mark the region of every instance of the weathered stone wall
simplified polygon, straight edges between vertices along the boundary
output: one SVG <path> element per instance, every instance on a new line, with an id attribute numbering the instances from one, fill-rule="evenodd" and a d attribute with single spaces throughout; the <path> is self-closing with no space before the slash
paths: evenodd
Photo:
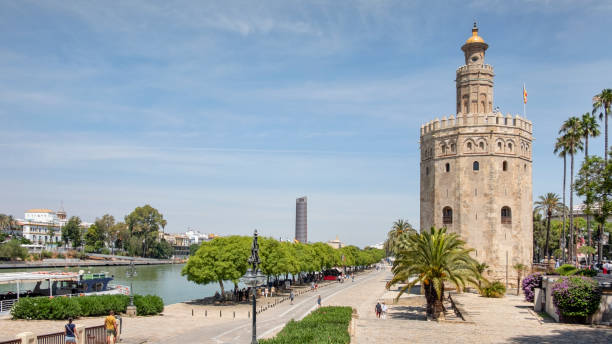
<path id="1" fill-rule="evenodd" d="M 532 259 L 532 162 L 531 157 L 532 129 L 531 122 L 518 116 L 503 116 L 498 113 L 489 113 L 445 118 L 427 123 L 421 130 L 421 203 L 420 228 L 424 231 L 432 226 L 441 227 L 446 226 L 448 230 L 459 234 L 474 251 L 473 257 L 490 265 L 490 277 L 505 281 L 507 268 L 510 284 L 515 284 L 516 274 L 511 266 L 516 263 L 530 264 Z M 451 223 L 444 223 L 443 210 L 446 206 L 452 209 Z M 502 218 L 502 207 L 509 207 L 511 216 Z M 475 161 L 479 165 L 478 170 L 474 170 Z"/>

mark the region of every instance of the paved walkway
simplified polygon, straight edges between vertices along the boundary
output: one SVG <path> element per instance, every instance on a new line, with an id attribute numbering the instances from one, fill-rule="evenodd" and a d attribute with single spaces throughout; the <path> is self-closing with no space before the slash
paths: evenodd
<path id="1" fill-rule="evenodd" d="M 186 302 L 167 306 L 162 316 L 123 318 L 123 332 L 120 343 L 216 343 L 251 343 L 251 306 L 247 304 L 229 306 L 197 305 Z M 376 289 L 381 295 L 384 291 L 380 286 L 386 271 L 374 271 L 356 275 L 355 282 L 347 281 L 342 284 L 335 282 L 328 283 L 317 291 L 297 295 L 293 306 L 287 301 L 272 306 L 274 299 L 258 298 L 258 307 L 267 305 L 269 309 L 257 315 L 258 333 L 259 338 L 272 336 L 281 330 L 285 323 L 292 319 L 301 319 L 316 307 L 317 296 L 321 295 L 323 305 L 342 305 L 372 307 L 373 296 L 371 292 Z M 27 331 L 42 334 L 57 332 L 63 329 L 64 321 L 31 321 L 0 319 L 0 340 L 13 339 L 16 333 Z M 82 318 L 75 321 L 77 325 L 91 326 L 103 324 L 103 316 L 94 318 Z M 219 311 L 223 313 L 219 318 Z"/>
<path id="2" fill-rule="evenodd" d="M 376 319 L 371 313 L 362 314 L 357 324 L 356 343 L 372 344 L 381 343 L 542 343 L 612 343 L 612 328 L 598 328 L 582 325 L 570 325 L 547 322 L 542 323 L 529 311 L 531 304 L 512 294 L 500 299 L 484 298 L 475 294 L 465 293 L 452 297 L 464 305 L 473 323 L 426 321 L 423 307 L 403 301 L 403 305 L 393 305 L 387 320 Z M 386 293 L 385 298 L 392 296 Z M 379 286 L 383 288 L 382 282 Z"/>

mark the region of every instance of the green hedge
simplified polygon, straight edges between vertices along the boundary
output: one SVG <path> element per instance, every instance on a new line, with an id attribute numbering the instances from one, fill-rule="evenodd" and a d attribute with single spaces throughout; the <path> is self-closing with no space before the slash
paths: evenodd
<path id="1" fill-rule="evenodd" d="M 352 311 L 352 307 L 322 307 L 310 314 L 300 321 L 291 320 L 276 337 L 269 339 L 263 339 L 258 342 L 262 344 L 284 344 L 305 343 L 316 344 L 320 343 L 333 344 L 348 344 L 350 341 L 350 336 L 348 332 L 348 327 L 351 319 Z"/>
<path id="2" fill-rule="evenodd" d="M 75 318 L 82 316 L 101 316 L 106 315 L 112 310 L 118 313 L 125 312 L 129 302 L 129 296 L 123 295 L 91 295 L 93 296 L 67 297 L 56 297 L 52 298 L 44 297 L 31 297 L 21 298 L 14 306 L 11 311 L 11 314 L 14 319 L 57 320 L 66 319 L 70 317 Z M 162 299 L 158 296 L 150 295 L 143 296 L 139 295 L 134 295 L 134 301 L 138 315 L 153 315 L 161 313 L 164 307 Z"/>

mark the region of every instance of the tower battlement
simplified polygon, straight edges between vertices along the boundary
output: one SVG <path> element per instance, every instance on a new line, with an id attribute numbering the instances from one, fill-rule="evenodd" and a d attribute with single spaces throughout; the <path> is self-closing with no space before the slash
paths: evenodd
<path id="1" fill-rule="evenodd" d="M 421 136 L 432 134 L 439 130 L 443 130 L 456 127 L 479 126 L 488 126 L 511 127 L 521 129 L 532 135 L 532 122 L 518 115 L 513 116 L 509 113 L 504 116 L 499 111 L 498 113 L 482 114 L 459 114 L 455 118 L 452 114 L 447 118 L 445 115 L 441 120 L 437 118 L 422 125 L 421 126 Z"/>

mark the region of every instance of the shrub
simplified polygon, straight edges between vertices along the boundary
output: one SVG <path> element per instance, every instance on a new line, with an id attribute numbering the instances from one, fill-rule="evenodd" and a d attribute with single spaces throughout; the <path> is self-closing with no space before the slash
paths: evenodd
<path id="1" fill-rule="evenodd" d="M 64 259 L 65 257 L 66 256 L 62 253 L 58 253 L 56 257 L 56 258 L 60 259 Z"/>
<path id="2" fill-rule="evenodd" d="M 555 272 L 562 276 L 567 276 L 575 274 L 577 270 L 573 265 L 569 264 L 564 264 L 555 270 Z"/>
<path id="3" fill-rule="evenodd" d="M 25 297 L 27 298 L 22 298 L 12 307 L 11 314 L 15 319 L 41 320 L 45 320 L 49 319 L 54 320 L 66 319 L 70 317 L 78 317 L 81 313 L 81 309 L 78 301 L 74 298 L 57 297 L 53 298 L 41 297 Z"/>
<path id="4" fill-rule="evenodd" d="M 75 318 L 81 316 L 98 316 L 107 315 L 111 309 L 117 313 L 125 312 L 129 302 L 129 296 L 123 295 L 90 295 L 92 296 L 68 297 L 61 296 L 52 298 L 44 297 L 28 297 L 20 298 L 11 311 L 12 317 L 16 319 L 59 320 L 71 317 Z M 164 307 L 162 299 L 157 296 L 149 295 L 145 296 L 135 295 L 134 301 L 138 315 L 153 315 L 162 312 Z"/>
<path id="5" fill-rule="evenodd" d="M 44 250 L 40 252 L 42 253 L 41 254 L 42 258 L 46 259 L 51 258 L 52 258 L 53 254 L 53 253 L 49 251 Z"/>
<path id="6" fill-rule="evenodd" d="M 525 300 L 529 302 L 533 302 L 535 297 L 534 290 L 535 288 L 540 286 L 542 279 L 542 273 L 534 273 L 527 276 L 522 282 L 522 288 L 525 296 Z"/>
<path id="7" fill-rule="evenodd" d="M 140 295 L 135 295 L 134 300 L 134 304 L 137 308 L 137 315 L 153 315 L 158 314 L 162 312 L 164 308 L 163 300 L 159 296 L 151 295 L 142 296 Z"/>
<path id="8" fill-rule="evenodd" d="M 596 270 L 588 269 L 580 269 L 576 271 L 575 275 L 590 277 L 594 277 L 597 276 L 597 272 Z"/>
<path id="9" fill-rule="evenodd" d="M 552 295 L 557 314 L 566 322 L 584 322 L 585 317 L 592 314 L 598 309 L 601 297 L 601 291 L 596 281 L 590 278 L 581 276 L 574 276 L 570 277 L 562 277 L 553 284 L 552 289 Z"/>
<path id="10" fill-rule="evenodd" d="M 496 281 L 489 284 L 482 288 L 481 293 L 481 295 L 485 297 L 496 298 L 503 298 L 506 292 L 506 288 L 503 283 L 499 282 L 500 281 Z"/>
<path id="11" fill-rule="evenodd" d="M 107 255 L 111 254 L 111 253 L 110 249 L 109 249 L 105 247 L 104 246 L 101 250 L 101 254 L 105 254 Z"/>
<path id="12" fill-rule="evenodd" d="M 276 337 L 269 339 L 263 339 L 258 342 L 262 344 L 283 344 L 306 343 L 340 343 L 345 344 L 350 342 L 350 336 L 348 332 L 348 326 L 351 319 L 352 307 L 322 307 L 310 314 L 300 321 L 291 320 Z"/>

